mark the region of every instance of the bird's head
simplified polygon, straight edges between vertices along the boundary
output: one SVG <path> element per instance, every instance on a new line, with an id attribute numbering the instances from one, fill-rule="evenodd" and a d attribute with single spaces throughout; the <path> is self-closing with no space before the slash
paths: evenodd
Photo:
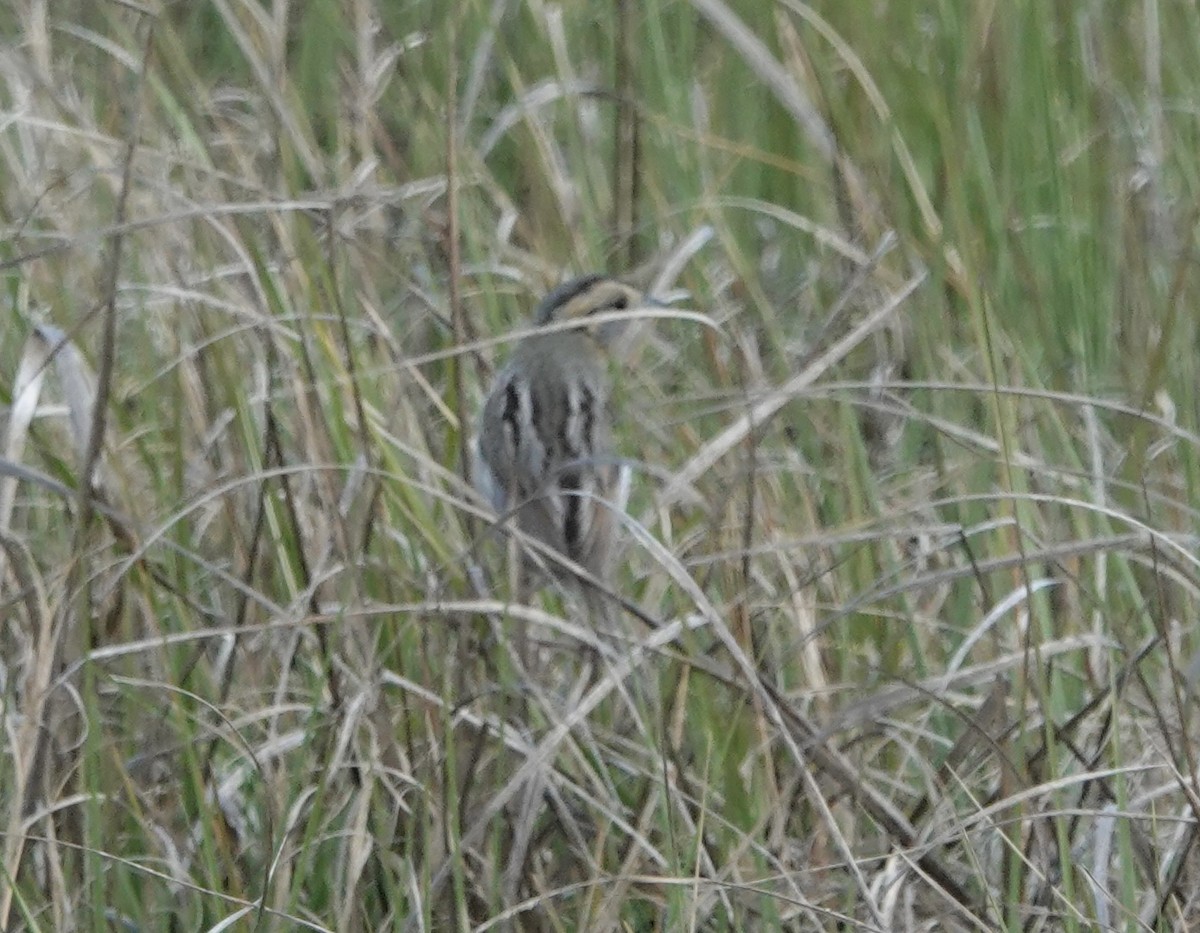
<path id="1" fill-rule="evenodd" d="M 657 306 L 662 304 L 618 279 L 602 274 L 589 274 L 574 278 L 553 289 L 538 306 L 533 320 L 538 326 L 556 322 L 579 321 L 600 313 L 623 311 L 640 307 Z M 609 321 L 585 328 L 602 346 L 611 346 L 621 335 L 630 321 Z"/>

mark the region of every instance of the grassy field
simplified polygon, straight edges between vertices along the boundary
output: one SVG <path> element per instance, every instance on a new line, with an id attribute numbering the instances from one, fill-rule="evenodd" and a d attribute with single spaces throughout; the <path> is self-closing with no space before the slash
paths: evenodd
<path id="1" fill-rule="evenodd" d="M 1200 276 L 1200 8 L 1179 0 L 1127 4 L 665 0 L 549 4 L 539 0 L 194 0 L 16 0 L 0 10 L 0 930 L 1184 930 L 1200 924 L 1197 674 Z M 634 470 L 617 590 L 625 604 L 620 631 L 595 631 L 571 593 L 550 588 L 519 602 L 489 510 L 470 489 L 465 461 L 482 393 L 540 295 L 567 274 L 613 271 L 673 301 L 613 368 L 620 449 Z"/>

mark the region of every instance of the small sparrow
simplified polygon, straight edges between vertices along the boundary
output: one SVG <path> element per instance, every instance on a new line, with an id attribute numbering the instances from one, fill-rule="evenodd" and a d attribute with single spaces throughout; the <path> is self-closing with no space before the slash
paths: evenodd
<path id="1" fill-rule="evenodd" d="M 580 565 L 601 582 L 607 582 L 612 568 L 616 523 L 613 513 L 619 470 L 615 460 L 611 430 L 610 391 L 605 352 L 620 335 L 627 322 L 608 322 L 531 335 L 521 341 L 497 376 L 483 406 L 478 429 L 477 486 L 503 518 L 515 516 L 519 529 Z M 549 292 L 535 311 L 534 324 L 541 325 L 583 320 L 594 314 L 659 304 L 613 277 L 591 273 L 571 280 Z M 571 577 L 559 568 L 556 575 Z"/>

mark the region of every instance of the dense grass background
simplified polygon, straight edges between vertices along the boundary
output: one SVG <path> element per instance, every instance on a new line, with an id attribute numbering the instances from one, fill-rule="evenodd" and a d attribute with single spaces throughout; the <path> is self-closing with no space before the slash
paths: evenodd
<path id="1" fill-rule="evenodd" d="M 1200 10 L 1181 0 L 1003 4 L 677 0 L 555 5 L 533 0 L 147 3 L 19 0 L 0 9 L 0 400 L 7 406 L 0 463 L 0 928 L 16 930 L 764 929 L 1179 930 L 1200 922 L 1195 844 L 1200 811 L 1191 666 L 1198 595 L 1197 212 L 1200 166 Z M 620 592 L 630 605 L 623 633 L 593 633 L 569 594 L 548 591 L 517 605 L 486 512 L 465 483 L 462 455 L 485 384 L 539 295 L 566 274 L 617 271 L 699 313 L 644 322 L 641 343 L 615 368 L 622 450 L 636 466 Z M 535 671 L 520 663 L 518 630 L 541 645 Z"/>

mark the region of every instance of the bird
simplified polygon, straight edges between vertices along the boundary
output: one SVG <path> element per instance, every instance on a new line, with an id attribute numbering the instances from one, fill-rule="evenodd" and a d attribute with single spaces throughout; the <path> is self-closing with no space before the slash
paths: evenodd
<path id="1" fill-rule="evenodd" d="M 583 568 L 596 581 L 607 585 L 613 568 L 617 522 L 614 510 L 620 469 L 614 449 L 608 355 L 628 321 L 608 321 L 534 333 L 520 340 L 494 379 L 481 408 L 477 430 L 476 486 L 503 520 L 515 520 L 517 528 Z M 616 277 L 592 272 L 569 280 L 550 291 L 535 309 L 532 322 L 538 326 L 585 321 L 593 315 L 661 304 Z M 581 577 L 548 556 L 544 561 L 554 577 L 580 583 Z M 583 583 L 585 596 L 596 591 Z"/>

